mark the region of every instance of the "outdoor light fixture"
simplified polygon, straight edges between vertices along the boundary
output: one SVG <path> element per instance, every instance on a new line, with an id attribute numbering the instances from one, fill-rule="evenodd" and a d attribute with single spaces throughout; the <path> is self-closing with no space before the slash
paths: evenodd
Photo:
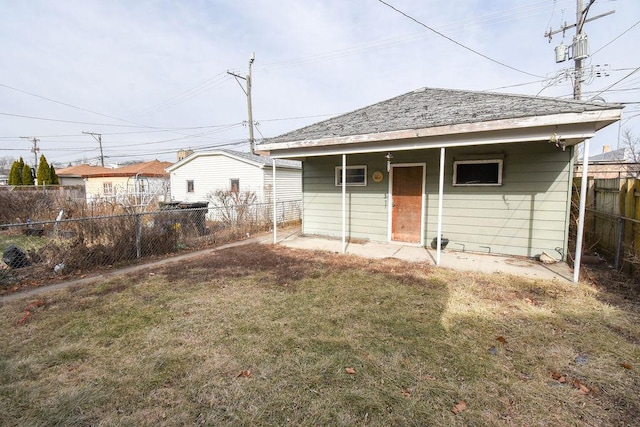
<path id="1" fill-rule="evenodd" d="M 558 132 L 553 132 L 549 141 L 549 142 L 554 143 L 557 147 L 561 148 L 564 152 L 566 148 L 566 144 L 564 140 L 556 133 Z"/>
<path id="2" fill-rule="evenodd" d="M 388 152 L 385 157 L 387 160 L 387 172 L 390 172 L 391 158 L 392 160 L 393 156 L 390 152 Z"/>

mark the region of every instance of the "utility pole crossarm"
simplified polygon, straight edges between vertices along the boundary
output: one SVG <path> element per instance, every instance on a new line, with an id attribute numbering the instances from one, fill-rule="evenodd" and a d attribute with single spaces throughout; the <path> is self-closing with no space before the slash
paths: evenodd
<path id="1" fill-rule="evenodd" d="M 102 141 L 101 139 L 102 135 L 98 133 L 84 131 L 81 133 L 90 135 L 99 142 L 100 152 L 101 166 L 104 167 L 104 158 L 102 145 Z"/>
<path id="2" fill-rule="evenodd" d="M 37 170 L 37 165 L 38 167 L 37 160 L 37 155 L 39 151 L 39 147 L 38 149 L 37 144 L 40 140 L 38 138 L 21 136 L 20 138 L 29 140 L 29 141 L 33 143 L 33 147 L 29 150 L 34 153 L 34 170 L 38 171 Z"/>
<path id="3" fill-rule="evenodd" d="M 255 59 L 255 53 L 252 53 L 250 57 L 248 69 L 248 74 L 244 77 L 227 70 L 227 73 L 235 77 L 238 83 L 245 94 L 247 98 L 248 117 L 249 135 L 250 150 L 251 154 L 254 154 L 254 126 L 252 114 L 252 109 L 251 90 L 252 84 L 251 75 L 252 77 L 251 68 L 253 63 Z M 246 90 L 243 86 L 238 79 L 246 80 Z"/>
<path id="4" fill-rule="evenodd" d="M 561 32 L 564 32 L 569 29 L 577 26 L 577 23 L 572 24 L 568 25 L 565 23 L 560 29 L 556 30 L 550 30 L 544 34 L 544 37 L 548 37 L 550 40 L 552 36 Z M 606 12 L 588 19 L 584 20 L 583 24 L 612 14 L 615 13 L 615 9 L 610 11 Z"/>

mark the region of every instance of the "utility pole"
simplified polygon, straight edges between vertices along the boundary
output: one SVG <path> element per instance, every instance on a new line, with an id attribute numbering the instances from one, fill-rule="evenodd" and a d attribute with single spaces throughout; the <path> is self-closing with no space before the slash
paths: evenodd
<path id="1" fill-rule="evenodd" d="M 33 143 L 33 147 L 29 150 L 34 153 L 34 171 L 37 171 L 37 157 L 39 150 L 37 146 L 37 144 L 40 140 L 34 137 L 22 137 L 20 138 L 26 139 Z"/>
<path id="2" fill-rule="evenodd" d="M 248 74 L 244 77 L 231 72 L 232 71 L 227 71 L 227 73 L 235 77 L 240 86 L 247 97 L 248 115 L 249 138 L 250 150 L 251 154 L 254 154 L 255 149 L 254 136 L 254 124 L 252 116 L 252 102 L 251 98 L 252 76 L 252 65 L 255 59 L 255 53 L 251 53 L 249 61 L 248 70 Z M 242 79 L 246 81 L 246 90 L 242 85 L 237 79 Z"/>
<path id="3" fill-rule="evenodd" d="M 606 12 L 588 19 L 586 18 L 590 8 L 594 4 L 596 0 L 588 0 L 588 4 L 585 8 L 582 0 L 576 0 L 576 23 L 568 25 L 566 22 L 557 30 L 548 29 L 550 30 L 543 35 L 548 38 L 550 43 L 553 35 L 562 32 L 563 36 L 567 29 L 575 27 L 576 31 L 573 41 L 572 47 L 574 63 L 573 82 L 573 98 L 580 101 L 582 95 L 581 86 L 584 79 L 583 72 L 582 61 L 589 56 L 589 51 L 587 41 L 587 37 L 584 31 L 584 24 L 608 15 L 615 13 L 615 10 Z M 556 62 L 563 62 L 566 58 L 566 54 L 562 53 L 562 58 L 558 58 L 558 51 L 556 51 Z"/>
<path id="4" fill-rule="evenodd" d="M 101 166 L 104 167 L 104 158 L 102 145 L 101 134 L 92 132 L 88 132 L 84 131 L 81 133 L 90 135 L 99 142 L 100 152 Z"/>
<path id="5" fill-rule="evenodd" d="M 573 96 L 575 100 L 581 100 L 581 84 L 583 80 L 582 67 L 582 57 L 579 58 L 574 55 L 574 77 Z M 583 9 L 583 0 L 577 0 L 576 9 L 576 34 L 575 39 L 577 39 L 584 36 L 583 27 L 584 29 L 584 19 L 583 14 L 585 13 Z M 595 0 L 590 0 L 590 6 Z"/>

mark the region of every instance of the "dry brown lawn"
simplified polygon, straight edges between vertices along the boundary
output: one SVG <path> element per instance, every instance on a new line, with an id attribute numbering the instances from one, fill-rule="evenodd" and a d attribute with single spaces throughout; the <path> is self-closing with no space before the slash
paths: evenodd
<path id="1" fill-rule="evenodd" d="M 0 425 L 373 425 L 619 426 L 640 425 L 640 312 L 638 295 L 591 284 L 533 280 L 510 276 L 461 273 L 388 259 L 377 260 L 254 244 L 216 251 L 214 255 L 140 272 L 93 285 L 45 294 L 36 299 L 9 302 L 0 307 Z"/>

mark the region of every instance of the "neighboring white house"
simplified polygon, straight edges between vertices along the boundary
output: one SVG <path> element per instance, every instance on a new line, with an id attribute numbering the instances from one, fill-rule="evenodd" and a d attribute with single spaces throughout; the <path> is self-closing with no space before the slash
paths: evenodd
<path id="1" fill-rule="evenodd" d="M 229 150 L 218 150 L 205 152 L 195 152 L 170 166 L 166 169 L 170 174 L 170 181 L 172 201 L 188 203 L 201 202 L 211 202 L 213 193 L 218 190 L 229 191 L 241 193 L 248 192 L 255 193 L 258 203 L 272 203 L 273 171 L 272 159 L 268 157 Z M 301 162 L 295 161 L 278 159 L 276 163 L 276 176 L 277 202 L 296 202 L 302 200 Z"/>

